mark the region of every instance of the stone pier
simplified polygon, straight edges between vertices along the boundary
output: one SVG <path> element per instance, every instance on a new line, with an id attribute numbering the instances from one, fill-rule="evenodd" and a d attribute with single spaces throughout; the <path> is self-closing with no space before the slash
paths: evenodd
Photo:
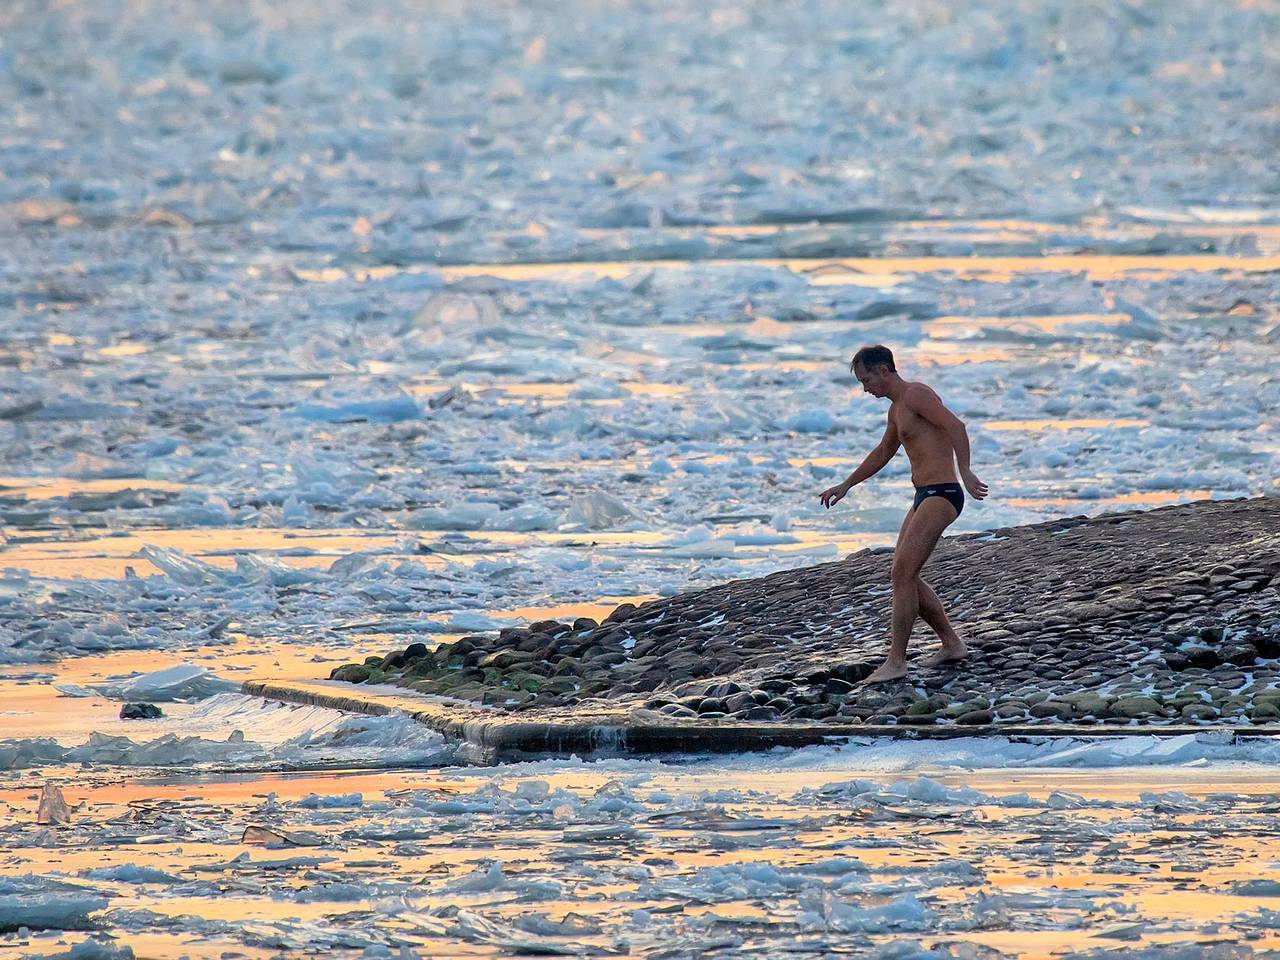
<path id="1" fill-rule="evenodd" d="M 924 572 L 973 652 L 965 662 L 927 669 L 914 664 L 907 679 L 875 688 L 858 684 L 883 657 L 888 635 L 890 551 L 863 551 L 837 562 L 790 570 L 616 610 L 604 621 L 544 622 L 429 648 L 419 643 L 337 668 L 324 686 L 356 698 L 391 684 L 448 710 L 483 709 L 483 720 L 568 725 L 620 723 L 632 730 L 697 728 L 700 743 L 717 730 L 731 740 L 737 732 L 776 729 L 776 743 L 797 742 L 801 729 L 830 733 L 914 731 L 917 736 L 985 731 L 1165 729 L 1280 730 L 1280 497 L 1241 500 L 1203 501 L 1146 511 L 1082 517 L 944 538 Z M 908 653 L 917 660 L 938 643 L 920 623 Z"/>

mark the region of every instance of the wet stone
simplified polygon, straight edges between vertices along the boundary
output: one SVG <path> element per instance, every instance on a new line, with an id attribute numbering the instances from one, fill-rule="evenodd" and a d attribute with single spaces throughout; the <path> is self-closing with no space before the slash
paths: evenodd
<path id="1" fill-rule="evenodd" d="M 1232 644 L 1221 647 L 1220 656 L 1221 662 L 1242 666 L 1252 665 L 1258 658 L 1258 651 L 1253 645 L 1239 644 Z"/>
<path id="2" fill-rule="evenodd" d="M 530 652 L 515 650 L 506 650 L 483 655 L 478 660 L 476 665 L 482 667 L 489 667 L 506 668 L 519 663 L 526 663 L 534 659 L 534 655 Z"/>
<path id="3" fill-rule="evenodd" d="M 1211 721 L 1218 718 L 1218 710 L 1210 705 L 1201 703 L 1199 704 L 1188 704 L 1181 709 L 1181 715 L 1183 719 L 1201 721 Z"/>
<path id="4" fill-rule="evenodd" d="M 1080 691 L 1060 697 L 1061 702 L 1070 705 L 1079 714 L 1088 714 L 1099 715 L 1106 711 L 1110 702 L 1107 698 L 1093 691 Z"/>
<path id="5" fill-rule="evenodd" d="M 1163 709 L 1159 703 L 1150 697 L 1138 696 L 1129 696 L 1118 699 L 1108 707 L 1108 714 L 1113 717 L 1136 719 L 1147 717 L 1160 717 L 1164 715 Z"/>
<path id="6" fill-rule="evenodd" d="M 695 711 L 684 705 L 676 703 L 663 705 L 660 709 L 661 712 L 669 716 L 687 718 L 692 718 L 697 716 Z"/>
<path id="7" fill-rule="evenodd" d="M 1054 718 L 1064 721 L 1069 721 L 1075 718 L 1077 711 L 1071 704 L 1058 701 L 1048 700 L 1030 707 L 1029 712 L 1032 717 L 1039 718 Z"/>
<path id="8" fill-rule="evenodd" d="M 369 666 L 354 664 L 348 664 L 334 669 L 330 675 L 330 679 L 353 683 L 363 683 L 368 680 L 373 671 Z"/>
<path id="9" fill-rule="evenodd" d="M 1238 688 L 1244 686 L 1247 681 L 1247 677 L 1244 673 L 1232 670 L 1218 669 L 1213 672 L 1213 678 L 1219 686 L 1233 690 Z"/>
<path id="10" fill-rule="evenodd" d="M 1268 702 L 1255 705 L 1249 715 L 1251 720 L 1255 723 L 1267 723 L 1280 722 L 1280 704 Z"/>
<path id="11" fill-rule="evenodd" d="M 625 602 L 614 609 L 606 618 L 606 622 L 617 622 L 625 620 L 631 616 L 637 608 L 635 604 L 629 602 Z"/>
<path id="12" fill-rule="evenodd" d="M 900 717 L 899 722 L 905 725 L 931 725 L 935 723 L 938 715 L 935 711 L 931 711 L 920 713 L 909 713 Z"/>
<path id="13" fill-rule="evenodd" d="M 724 708 L 730 712 L 737 712 L 748 708 L 757 705 L 754 699 L 749 691 L 743 691 L 724 698 Z"/>
<path id="14" fill-rule="evenodd" d="M 628 658 L 624 653 L 618 652 L 604 652 L 590 658 L 590 663 L 591 667 L 596 670 L 612 667 L 626 662 Z"/>
<path id="15" fill-rule="evenodd" d="M 877 664 L 867 661 L 842 664 L 831 669 L 832 676 L 853 684 L 859 683 L 875 670 Z"/>
<path id="16" fill-rule="evenodd" d="M 150 703 L 125 703 L 122 707 L 119 714 L 120 719 L 131 720 L 143 720 L 159 718 L 164 715 L 160 707 Z"/>

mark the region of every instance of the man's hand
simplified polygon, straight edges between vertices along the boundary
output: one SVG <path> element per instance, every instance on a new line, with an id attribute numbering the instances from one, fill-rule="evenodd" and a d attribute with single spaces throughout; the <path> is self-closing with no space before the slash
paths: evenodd
<path id="1" fill-rule="evenodd" d="M 981 500 L 985 499 L 988 493 L 988 487 L 970 470 L 964 470 L 961 474 L 964 485 L 969 494 L 976 500 Z"/>
<path id="2" fill-rule="evenodd" d="M 845 483 L 841 483 L 822 492 L 820 499 L 824 507 L 828 509 L 844 498 L 850 488 Z"/>

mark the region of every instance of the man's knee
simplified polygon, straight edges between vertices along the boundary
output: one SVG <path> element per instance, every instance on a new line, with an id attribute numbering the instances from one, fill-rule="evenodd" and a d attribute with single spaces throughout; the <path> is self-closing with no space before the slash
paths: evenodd
<path id="1" fill-rule="evenodd" d="M 900 563 L 895 562 L 891 569 L 891 583 L 896 590 L 908 587 L 916 587 L 919 579 L 919 569 L 912 564 Z"/>

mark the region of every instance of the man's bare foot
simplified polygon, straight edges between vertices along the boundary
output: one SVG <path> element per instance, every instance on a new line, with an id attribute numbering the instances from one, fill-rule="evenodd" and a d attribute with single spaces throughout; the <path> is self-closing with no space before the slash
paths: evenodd
<path id="1" fill-rule="evenodd" d="M 887 659 L 887 661 L 860 682 L 864 685 L 871 685 L 888 682 L 903 678 L 908 674 L 906 661 L 895 662 Z"/>
<path id="2" fill-rule="evenodd" d="M 958 641 L 952 644 L 946 644 L 936 653 L 924 658 L 921 662 L 921 667 L 933 667 L 962 660 L 968 655 L 969 651 L 962 641 Z"/>

